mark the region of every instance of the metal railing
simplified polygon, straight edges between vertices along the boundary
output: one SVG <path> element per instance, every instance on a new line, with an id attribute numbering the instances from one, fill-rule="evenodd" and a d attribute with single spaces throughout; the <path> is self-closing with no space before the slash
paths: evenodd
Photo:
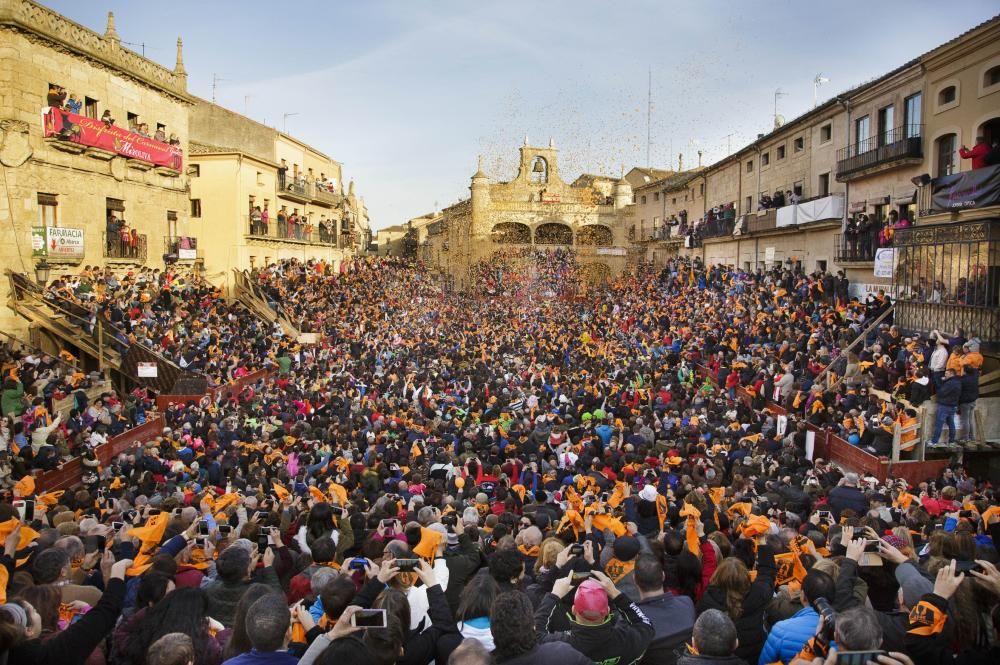
<path id="1" fill-rule="evenodd" d="M 276 217 L 269 218 L 267 222 L 246 215 L 247 237 L 298 243 L 338 247 L 343 245 L 343 235 L 339 244 L 335 231 L 336 224 L 332 222 L 321 227 L 317 224 L 310 225 L 300 222 L 296 223 L 287 219 L 279 221 Z"/>
<path id="2" fill-rule="evenodd" d="M 852 233 L 848 232 L 835 235 L 835 259 L 838 263 L 853 262 L 874 262 L 876 252 L 879 247 L 879 228 L 874 227 L 865 231 Z"/>
<path id="3" fill-rule="evenodd" d="M 735 226 L 735 218 L 717 218 L 712 220 L 705 222 L 697 226 L 697 233 L 703 238 L 718 238 L 732 236 Z"/>
<path id="4" fill-rule="evenodd" d="M 312 198 L 317 201 L 323 202 L 328 204 L 335 205 L 339 203 L 342 199 L 339 193 L 328 191 L 321 186 L 313 185 L 313 193 Z"/>
<path id="5" fill-rule="evenodd" d="M 862 170 L 904 159 L 919 159 L 923 157 L 922 144 L 923 125 L 903 125 L 887 131 L 881 132 L 869 138 L 859 141 L 837 151 L 837 177 L 842 178 Z"/>
<path id="6" fill-rule="evenodd" d="M 146 261 L 147 255 L 147 235 L 141 234 L 127 238 L 117 233 L 109 234 L 105 231 L 102 235 L 103 257 L 107 259 L 118 259 L 125 260 Z"/>
<path id="7" fill-rule="evenodd" d="M 195 260 L 200 257 L 201 253 L 197 245 L 197 239 L 189 236 L 164 236 L 163 240 L 164 252 L 176 256 L 178 261 L 184 261 Z"/>

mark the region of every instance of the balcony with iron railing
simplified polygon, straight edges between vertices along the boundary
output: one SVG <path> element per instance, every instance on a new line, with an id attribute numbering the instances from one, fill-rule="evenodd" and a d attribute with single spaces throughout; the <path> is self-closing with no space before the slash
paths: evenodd
<path id="1" fill-rule="evenodd" d="M 270 218 L 266 223 L 258 219 L 254 219 L 249 216 L 244 216 L 248 238 L 252 239 L 276 241 L 290 243 L 332 247 L 345 247 L 343 234 L 338 245 L 335 224 L 324 225 L 322 229 L 319 225 L 294 224 L 286 220 L 280 222 L 275 218 Z"/>
<path id="2" fill-rule="evenodd" d="M 164 252 L 166 254 L 175 257 L 178 262 L 194 261 L 202 257 L 202 255 L 198 247 L 197 238 L 189 236 L 164 236 L 163 240 Z"/>
<path id="3" fill-rule="evenodd" d="M 879 228 L 875 227 L 865 231 L 844 233 L 835 235 L 835 260 L 838 264 L 853 263 L 874 263 L 876 252 L 879 248 Z"/>
<path id="4" fill-rule="evenodd" d="M 288 176 L 284 178 L 279 178 L 278 185 L 278 194 L 280 196 L 304 203 L 307 203 L 314 198 L 314 186 L 303 177 Z"/>
<path id="5" fill-rule="evenodd" d="M 837 182 L 845 182 L 872 173 L 909 164 L 921 164 L 923 159 L 922 141 L 923 125 L 912 124 L 900 126 L 874 135 L 837 151 Z"/>
<path id="6" fill-rule="evenodd" d="M 106 232 L 102 234 L 103 257 L 109 260 L 127 262 L 145 262 L 147 258 L 147 237 L 144 233 L 126 238 L 124 235 L 116 233 L 110 235 Z"/>
<path id="7" fill-rule="evenodd" d="M 312 185 L 312 197 L 313 201 L 330 206 L 337 205 L 342 201 L 342 196 L 331 187 L 321 182 Z"/>

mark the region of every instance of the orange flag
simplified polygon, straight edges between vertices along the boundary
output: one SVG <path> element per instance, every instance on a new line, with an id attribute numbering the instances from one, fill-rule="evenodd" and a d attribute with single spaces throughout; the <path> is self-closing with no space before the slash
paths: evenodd
<path id="1" fill-rule="evenodd" d="M 132 565 L 126 573 L 131 576 L 140 575 L 148 569 L 151 564 L 153 556 L 159 548 L 164 533 L 170 519 L 170 513 L 160 513 L 149 518 L 145 525 L 127 530 L 127 534 L 140 540 L 139 551 L 134 560 Z"/>

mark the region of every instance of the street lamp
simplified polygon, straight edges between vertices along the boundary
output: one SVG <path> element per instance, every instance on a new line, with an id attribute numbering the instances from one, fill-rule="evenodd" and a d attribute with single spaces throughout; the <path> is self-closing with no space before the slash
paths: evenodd
<path id="1" fill-rule="evenodd" d="M 44 256 L 35 267 L 35 273 L 36 281 L 39 286 L 45 286 L 49 279 L 51 267 L 47 262 Z"/>

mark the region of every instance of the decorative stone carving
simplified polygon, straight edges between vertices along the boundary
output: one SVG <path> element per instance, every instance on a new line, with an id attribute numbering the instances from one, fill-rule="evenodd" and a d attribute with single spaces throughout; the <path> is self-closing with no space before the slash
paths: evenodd
<path id="1" fill-rule="evenodd" d="M 10 119 L 0 120 L 0 162 L 5 166 L 15 168 L 25 163 L 33 154 L 29 139 L 29 126 L 26 122 Z"/>
<path id="2" fill-rule="evenodd" d="M 124 182 L 126 175 L 126 171 L 125 158 L 117 156 L 110 161 L 110 171 L 113 178 L 120 182 Z"/>

